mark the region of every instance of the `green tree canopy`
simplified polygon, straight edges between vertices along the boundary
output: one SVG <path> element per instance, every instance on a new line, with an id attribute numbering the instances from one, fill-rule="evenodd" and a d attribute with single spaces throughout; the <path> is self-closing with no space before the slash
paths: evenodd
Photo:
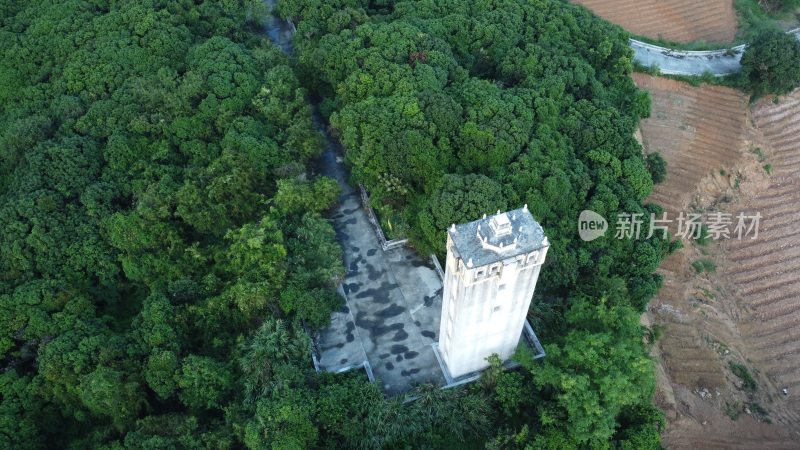
<path id="1" fill-rule="evenodd" d="M 750 44 L 745 51 L 741 59 L 742 69 L 742 75 L 756 94 L 784 94 L 789 92 L 800 84 L 800 44 L 793 34 L 789 34 L 776 30 L 770 30 L 760 33 Z"/>

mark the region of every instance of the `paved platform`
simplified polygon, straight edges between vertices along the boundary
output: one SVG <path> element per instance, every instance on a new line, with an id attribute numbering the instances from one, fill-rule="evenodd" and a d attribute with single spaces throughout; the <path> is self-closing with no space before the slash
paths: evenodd
<path id="1" fill-rule="evenodd" d="M 432 347 L 436 343 L 440 317 L 442 284 L 432 265 L 407 248 L 403 247 L 384 252 L 355 191 L 351 189 L 340 197 L 340 203 L 332 217 L 338 240 L 343 247 L 347 271 L 341 289 L 347 304 L 332 316 L 332 326 L 321 332 L 317 341 L 320 370 L 336 372 L 367 364 L 375 378 L 387 393 L 392 395 L 404 392 L 416 384 L 427 383 L 444 384 L 445 379 Z"/>
<path id="2" fill-rule="evenodd" d="M 329 134 L 319 114 L 314 116 L 317 126 L 326 136 L 326 147 L 318 162 L 318 170 L 324 175 L 336 179 L 342 191 L 337 205 L 329 217 L 333 223 L 337 239 L 342 247 L 346 273 L 339 292 L 346 300 L 345 305 L 331 316 L 331 325 L 316 336 L 314 346 L 319 370 L 338 372 L 364 367 L 370 377 L 381 383 L 383 390 L 392 395 L 404 392 L 419 383 L 445 384 L 445 379 L 432 347 L 437 341 L 441 308 L 442 283 L 431 263 L 406 246 L 384 251 L 366 212 L 361 203 L 358 191 L 348 184 L 349 172 L 342 161 L 340 145 Z"/>

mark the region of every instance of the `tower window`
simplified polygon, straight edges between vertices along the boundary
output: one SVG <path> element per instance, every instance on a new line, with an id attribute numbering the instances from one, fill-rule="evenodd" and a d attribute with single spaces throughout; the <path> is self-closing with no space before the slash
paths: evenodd
<path id="1" fill-rule="evenodd" d="M 538 258 L 538 252 L 534 251 L 535 252 L 530 253 L 527 258 L 527 262 L 528 264 L 533 263 L 535 263 Z"/>

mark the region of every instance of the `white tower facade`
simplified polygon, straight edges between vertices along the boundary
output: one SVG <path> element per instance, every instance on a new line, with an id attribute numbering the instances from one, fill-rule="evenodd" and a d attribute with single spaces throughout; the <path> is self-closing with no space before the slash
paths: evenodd
<path id="1" fill-rule="evenodd" d="M 448 231 L 446 264 L 439 338 L 439 353 L 453 379 L 488 367 L 487 356 L 497 353 L 503 361 L 513 356 L 517 348 L 542 264 L 545 259 L 549 244 L 542 229 L 525 206 L 520 209 L 498 214 L 465 224 L 452 226 Z"/>

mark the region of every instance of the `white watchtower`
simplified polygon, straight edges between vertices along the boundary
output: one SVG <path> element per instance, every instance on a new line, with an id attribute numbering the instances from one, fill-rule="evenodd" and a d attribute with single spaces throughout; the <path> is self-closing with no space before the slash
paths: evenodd
<path id="1" fill-rule="evenodd" d="M 522 209 L 501 213 L 462 225 L 453 225 L 448 231 L 446 268 L 439 338 L 439 351 L 451 377 L 455 378 L 488 367 L 487 357 L 496 352 L 503 361 L 513 356 L 519 342 L 541 267 L 545 259 L 549 244 L 541 226 L 534 219 L 525 205 Z"/>

